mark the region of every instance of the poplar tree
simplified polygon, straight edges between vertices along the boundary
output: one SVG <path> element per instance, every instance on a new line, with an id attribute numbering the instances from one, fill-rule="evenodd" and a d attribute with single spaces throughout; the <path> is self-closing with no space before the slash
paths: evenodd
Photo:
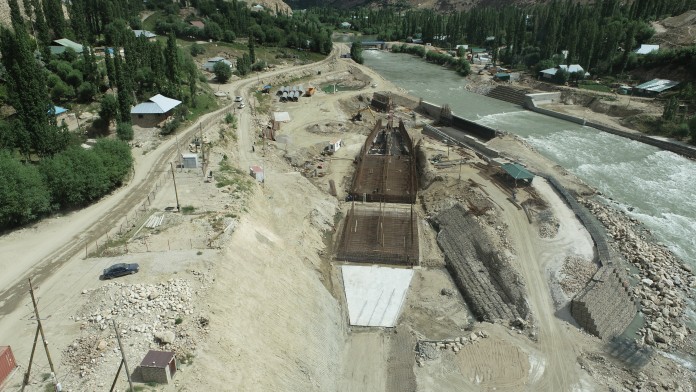
<path id="1" fill-rule="evenodd" d="M 61 0 L 43 0 L 43 4 L 46 21 L 48 25 L 53 31 L 53 37 L 56 39 L 65 38 L 65 21 L 62 6 Z"/>
<path id="2" fill-rule="evenodd" d="M 175 36 L 173 32 L 170 32 L 168 36 L 167 43 L 165 50 L 165 54 L 166 72 L 167 77 L 170 82 L 176 84 L 178 80 L 179 58 L 178 53 L 178 49 Z"/>
<path id="3" fill-rule="evenodd" d="M 90 32 L 87 23 L 84 0 L 71 0 L 70 5 L 70 21 L 72 29 L 76 39 L 81 42 L 86 41 L 91 41 Z"/>
<path id="4" fill-rule="evenodd" d="M 20 137 L 19 140 L 25 140 L 29 143 L 18 146 L 21 152 L 27 156 L 32 149 L 40 156 L 51 155 L 65 148 L 69 137 L 63 128 L 59 128 L 56 124 L 53 108 L 46 87 L 45 72 L 35 59 L 31 49 L 30 40 L 22 19 L 13 17 L 14 33 L 5 27 L 0 27 L 0 54 L 2 54 L 2 62 L 8 74 L 8 89 L 9 101 L 17 112 L 18 117 L 26 133 L 26 137 Z M 12 15 L 20 15 L 17 0 L 8 0 Z"/>
<path id="5" fill-rule="evenodd" d="M 117 92 L 117 97 L 119 109 L 119 118 L 120 122 L 130 122 L 130 111 L 132 103 L 130 84 L 125 72 L 124 64 L 118 52 L 116 52 L 114 59 L 114 67 L 116 76 Z"/>
<path id="6" fill-rule="evenodd" d="M 114 61 L 110 54 L 108 48 L 105 53 L 105 64 L 108 81 L 109 87 L 113 89 L 116 85 L 116 75 L 115 70 Z"/>
<path id="7" fill-rule="evenodd" d="M 250 60 L 253 65 L 256 61 L 255 50 L 255 39 L 253 34 L 252 33 L 249 37 L 248 46 Z"/>

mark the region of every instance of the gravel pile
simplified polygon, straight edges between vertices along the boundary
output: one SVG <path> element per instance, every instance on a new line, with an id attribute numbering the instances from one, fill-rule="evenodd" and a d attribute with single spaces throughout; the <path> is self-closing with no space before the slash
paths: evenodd
<path id="1" fill-rule="evenodd" d="M 103 380 L 113 378 L 121 356 L 113 325 L 113 319 L 117 322 L 123 345 L 132 372 L 149 349 L 153 349 L 176 352 L 179 363 L 185 363 L 191 359 L 198 343 L 208 331 L 209 317 L 198 312 L 194 305 L 194 299 L 206 287 L 205 283 L 195 290 L 188 279 L 170 279 L 169 281 L 157 284 L 124 284 L 117 282 L 111 282 L 93 291 L 84 290 L 82 294 L 89 296 L 89 301 L 70 318 L 80 325 L 81 335 L 63 351 L 63 361 L 71 365 L 81 380 L 72 384 L 80 384 L 86 387 L 97 388 L 102 386 Z M 195 274 L 204 281 L 202 274 Z"/>

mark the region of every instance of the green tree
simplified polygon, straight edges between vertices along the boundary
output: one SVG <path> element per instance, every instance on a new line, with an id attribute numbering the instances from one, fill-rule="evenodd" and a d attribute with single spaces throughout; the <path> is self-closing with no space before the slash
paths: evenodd
<path id="1" fill-rule="evenodd" d="M 179 62 L 179 55 L 176 40 L 174 33 L 170 33 L 168 36 L 167 43 L 165 50 L 166 76 L 171 82 L 176 84 L 178 82 Z"/>
<path id="2" fill-rule="evenodd" d="M 43 8 L 45 11 L 45 15 L 46 21 L 48 25 L 53 31 L 53 36 L 55 39 L 64 38 L 65 36 L 65 20 L 61 0 L 43 0 Z"/>
<path id="3" fill-rule="evenodd" d="M 94 146 L 92 151 L 98 155 L 103 163 L 108 181 L 109 187 L 120 186 L 125 178 L 130 173 L 133 163 L 133 159 L 129 145 L 123 141 L 107 138 L 101 138 Z"/>
<path id="4" fill-rule="evenodd" d="M 77 95 L 78 99 L 82 102 L 91 102 L 94 97 L 96 96 L 97 92 L 97 86 L 90 82 L 86 81 L 81 84 L 77 89 Z"/>
<path id="5" fill-rule="evenodd" d="M 559 67 L 553 77 L 553 81 L 559 84 L 563 84 L 567 83 L 570 77 L 570 73 L 565 69 Z"/>
<path id="6" fill-rule="evenodd" d="M 244 76 L 250 73 L 251 71 L 251 63 L 249 55 L 247 53 L 243 53 L 242 57 L 237 60 L 237 71 L 236 71 L 239 76 Z"/>
<path id="7" fill-rule="evenodd" d="M 7 72 L 9 101 L 14 108 L 29 137 L 29 144 L 18 147 L 26 155 L 33 149 L 40 156 L 51 155 L 65 148 L 69 140 L 69 136 L 64 128 L 58 127 L 52 112 L 53 107 L 46 88 L 46 79 L 44 70 L 35 59 L 31 48 L 29 36 L 24 28 L 18 28 L 14 34 L 5 27 L 0 27 L 0 53 L 2 57 L 2 62 Z M 18 7 L 16 0 L 10 0 L 11 8 Z"/>
<path id="8" fill-rule="evenodd" d="M 108 50 L 107 50 L 105 54 L 105 65 L 107 77 L 108 79 L 109 87 L 114 88 L 116 85 L 116 75 L 114 67 L 114 61 L 111 55 Z"/>
<path id="9" fill-rule="evenodd" d="M 250 35 L 248 41 L 248 45 L 250 61 L 253 65 L 256 61 L 255 48 L 255 39 L 253 35 L 254 34 Z"/>
<path id="10" fill-rule="evenodd" d="M 232 75 L 232 71 L 229 65 L 221 61 L 219 61 L 214 65 L 213 70 L 214 75 L 215 73 L 216 80 L 220 83 L 226 83 Z"/>
<path id="11" fill-rule="evenodd" d="M 90 41 L 91 37 L 90 30 L 87 24 L 85 9 L 85 0 L 70 0 L 69 5 L 70 22 L 75 38 L 80 42 Z"/>
<path id="12" fill-rule="evenodd" d="M 188 70 L 187 74 L 188 78 L 188 83 L 190 99 L 190 103 L 192 107 L 196 108 L 196 104 L 197 84 L 198 74 L 195 63 L 192 61 L 188 63 Z M 231 69 L 230 72 L 231 74 Z"/>
<path id="13" fill-rule="evenodd" d="M 134 135 L 133 128 L 131 123 L 123 122 L 119 122 L 117 125 L 116 132 L 118 139 L 125 141 L 129 141 L 133 139 Z"/>
<path id="14" fill-rule="evenodd" d="M 350 55 L 353 60 L 357 63 L 359 64 L 363 64 L 364 60 L 362 53 L 363 51 L 362 44 L 359 42 L 353 42 L 351 45 L 350 51 Z"/>
<path id="15" fill-rule="evenodd" d="M 104 121 L 105 125 L 108 127 L 112 120 L 116 118 L 118 114 L 118 102 L 115 96 L 111 94 L 107 94 L 102 97 L 101 102 L 99 113 L 100 118 Z"/>
<path id="16" fill-rule="evenodd" d="M 41 161 L 39 165 L 39 170 L 45 179 L 52 196 L 53 201 L 62 207 L 73 207 L 82 206 L 102 196 L 110 189 L 107 172 L 99 155 L 92 151 L 84 149 L 78 146 L 71 146 L 63 151 Z"/>
<path id="17" fill-rule="evenodd" d="M 10 228 L 30 222 L 51 211 L 51 200 L 50 193 L 36 167 L 32 165 L 22 164 L 6 151 L 0 151 L 0 228 Z"/>

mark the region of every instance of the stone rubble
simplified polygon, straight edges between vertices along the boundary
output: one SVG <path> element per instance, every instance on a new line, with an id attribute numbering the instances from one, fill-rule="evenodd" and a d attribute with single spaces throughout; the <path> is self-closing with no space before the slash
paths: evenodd
<path id="1" fill-rule="evenodd" d="M 82 385 L 88 385 L 99 382 L 103 374 L 113 374 L 121 356 L 112 320 L 116 320 L 124 348 L 129 356 L 130 365 L 133 371 L 148 349 L 155 349 L 176 352 L 180 362 L 186 362 L 195 350 L 199 341 L 208 333 L 209 317 L 201 313 L 195 308 L 193 299 L 198 296 L 208 287 L 205 275 L 198 272 L 190 272 L 202 282 L 195 290 L 189 280 L 179 278 L 156 284 L 124 284 L 117 281 L 110 282 L 101 287 L 82 294 L 89 296 L 88 302 L 71 317 L 81 330 L 80 336 L 69 346 L 63 352 L 65 362 L 70 364 L 82 380 Z"/>
<path id="2" fill-rule="evenodd" d="M 416 348 L 416 362 L 419 367 L 424 366 L 425 361 L 435 360 L 440 357 L 440 351 L 446 351 L 451 350 L 456 356 L 465 346 L 476 343 L 480 339 L 484 339 L 489 337 L 489 334 L 485 331 L 481 330 L 477 332 L 471 332 L 470 336 L 465 336 L 442 340 L 441 341 L 423 340 L 418 341 Z"/>
<path id="3" fill-rule="evenodd" d="M 624 257 L 635 269 L 626 269 L 638 283 L 633 289 L 633 297 L 638 302 L 645 319 L 645 326 L 637 332 L 641 337 L 641 342 L 653 346 L 681 346 L 693 331 L 685 325 L 683 318 L 687 304 L 685 299 L 694 292 L 690 289 L 696 288 L 696 279 L 689 266 L 679 260 L 664 246 L 651 241 L 649 231 L 641 227 L 637 221 L 622 214 L 617 214 L 613 208 L 596 201 L 587 199 L 582 201 L 607 229 L 607 234 Z"/>

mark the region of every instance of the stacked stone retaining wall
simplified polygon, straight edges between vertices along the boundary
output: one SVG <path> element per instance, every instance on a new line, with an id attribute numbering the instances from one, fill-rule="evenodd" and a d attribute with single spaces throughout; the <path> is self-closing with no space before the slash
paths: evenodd
<path id="1" fill-rule="evenodd" d="M 611 265 L 601 267 L 593 277 L 591 281 L 571 302 L 571 313 L 577 322 L 587 331 L 603 339 L 610 338 L 621 334 L 634 318 L 638 310 L 636 304 L 631 300 L 630 285 L 626 277 L 621 274 L 617 268 Z"/>
<path id="2" fill-rule="evenodd" d="M 508 261 L 497 252 L 473 215 L 469 214 L 460 203 L 433 217 L 433 226 L 438 230 L 437 241 L 445 256 L 447 266 L 458 288 L 478 319 L 491 322 L 498 320 L 513 320 L 517 318 L 527 318 L 529 311 L 525 296 L 525 290 L 522 281 Z"/>
<path id="3" fill-rule="evenodd" d="M 571 314 L 581 327 L 591 333 L 603 339 L 612 337 L 622 333 L 634 318 L 638 310 L 630 292 L 630 284 L 627 278 L 620 270 L 621 264 L 610 251 L 604 228 L 600 222 L 583 206 L 554 178 L 550 176 L 544 176 L 558 193 L 566 202 L 591 235 L 597 251 L 596 258 L 601 267 L 584 289 L 572 299 L 570 308 Z"/>

